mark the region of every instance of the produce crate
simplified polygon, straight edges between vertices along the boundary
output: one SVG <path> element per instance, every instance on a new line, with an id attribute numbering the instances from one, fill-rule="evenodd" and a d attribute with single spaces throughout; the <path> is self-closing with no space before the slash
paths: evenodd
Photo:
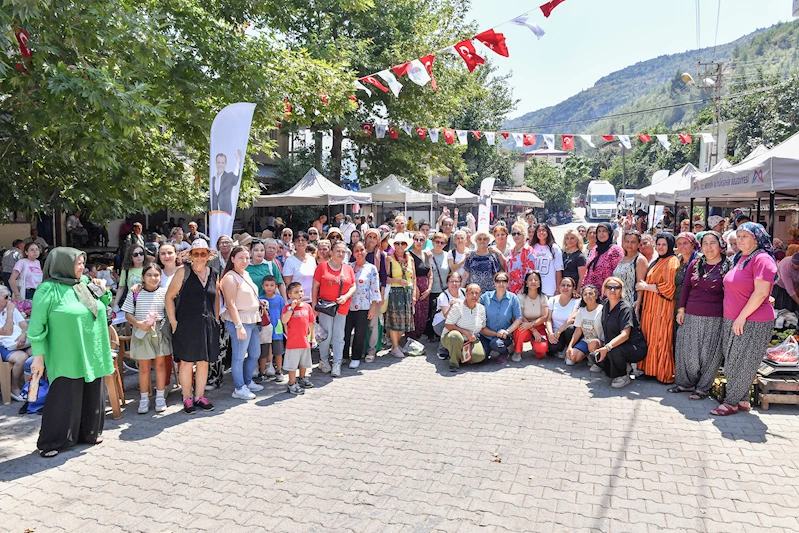
<path id="1" fill-rule="evenodd" d="M 727 379 L 723 372 L 719 372 L 711 387 L 710 395 L 720 403 L 722 403 L 726 394 Z M 759 405 L 759 387 L 760 387 L 757 377 L 750 388 L 749 395 L 749 401 L 753 407 Z"/>
<path id="2" fill-rule="evenodd" d="M 759 376 L 758 380 L 760 391 L 759 397 L 762 410 L 768 410 L 770 403 L 781 404 L 799 404 L 799 378 L 794 376 L 788 377 L 769 377 Z"/>

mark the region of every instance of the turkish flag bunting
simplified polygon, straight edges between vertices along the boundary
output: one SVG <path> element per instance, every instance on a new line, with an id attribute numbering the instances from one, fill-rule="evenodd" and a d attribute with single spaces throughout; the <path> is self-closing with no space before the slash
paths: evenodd
<path id="1" fill-rule="evenodd" d="M 408 62 L 401 65 L 399 65 L 391 67 L 393 72 L 398 77 L 402 77 L 400 76 L 406 75 L 412 63 Z"/>
<path id="2" fill-rule="evenodd" d="M 324 105 L 329 105 L 328 94 L 327 92 L 323 91 L 319 91 L 319 94 L 322 101 Z"/>
<path id="3" fill-rule="evenodd" d="M 566 0 L 550 0 L 544 4 L 540 6 L 540 7 L 545 17 L 549 17 L 553 9 Z"/>
<path id="4" fill-rule="evenodd" d="M 451 129 L 443 129 L 442 131 L 444 135 L 445 141 L 448 144 L 453 144 L 455 140 L 455 130 Z"/>
<path id="5" fill-rule="evenodd" d="M 353 95 L 348 95 L 348 98 L 357 104 L 358 104 L 358 102 L 357 98 Z"/>
<path id="6" fill-rule="evenodd" d="M 399 138 L 399 134 L 397 130 L 392 126 L 389 126 L 389 137 L 393 139 L 397 139 Z"/>
<path id="7" fill-rule="evenodd" d="M 509 57 L 509 52 L 506 43 L 504 34 L 500 33 L 495 33 L 493 29 L 490 29 L 477 35 L 474 37 L 491 50 L 500 55 L 505 57 Z"/>
<path id="8" fill-rule="evenodd" d="M 601 136 L 605 141 L 609 142 L 613 142 L 615 139 L 616 138 L 612 135 L 601 135 Z"/>
<path id="9" fill-rule="evenodd" d="M 284 99 L 285 105 L 285 118 L 288 119 L 290 115 L 292 107 L 290 103 L 288 98 L 287 97 Z"/>
<path id="10" fill-rule="evenodd" d="M 574 139 L 573 135 L 562 135 L 562 149 L 566 151 L 570 150 L 574 150 Z"/>
<path id="11" fill-rule="evenodd" d="M 485 64 L 485 59 L 478 55 L 471 40 L 467 39 L 454 45 L 455 50 L 462 58 L 465 62 L 469 71 L 473 72 L 478 65 Z"/>
<path id="12" fill-rule="evenodd" d="M 423 141 L 426 137 L 426 128 L 422 127 L 416 127 L 415 130 L 416 132 Z"/>
<path id="13" fill-rule="evenodd" d="M 373 132 L 375 126 L 371 123 L 362 123 L 362 129 L 364 132 L 366 136 L 371 136 Z"/>
<path id="14" fill-rule="evenodd" d="M 431 79 L 431 85 L 434 90 L 438 90 L 438 88 L 433 75 L 433 66 L 435 58 L 434 54 L 430 54 L 419 59 L 426 68 Z"/>
<path id="15" fill-rule="evenodd" d="M 523 134 L 523 145 L 526 146 L 530 146 L 534 145 L 536 141 L 536 137 L 535 134 L 530 133 L 527 133 Z"/>
<path id="16" fill-rule="evenodd" d="M 692 143 L 692 139 L 690 135 L 691 134 L 680 134 L 678 135 L 683 144 L 690 144 Z"/>
<path id="17" fill-rule="evenodd" d="M 510 135 L 508 132 L 500 132 L 500 134 L 503 138 L 507 140 Z"/>
<path id="18" fill-rule="evenodd" d="M 481 131 L 473 130 L 471 132 L 475 138 L 475 139 L 479 141 L 481 137 Z"/>
<path id="19" fill-rule="evenodd" d="M 651 141 L 651 137 L 650 136 L 646 134 L 641 134 L 643 135 L 638 135 L 639 140 L 642 142 L 643 142 L 647 143 Z"/>
<path id="20" fill-rule="evenodd" d="M 386 87 L 378 80 L 373 76 L 366 76 L 360 79 L 360 81 L 366 82 L 376 87 L 382 91 L 382 92 L 386 93 L 390 90 Z"/>

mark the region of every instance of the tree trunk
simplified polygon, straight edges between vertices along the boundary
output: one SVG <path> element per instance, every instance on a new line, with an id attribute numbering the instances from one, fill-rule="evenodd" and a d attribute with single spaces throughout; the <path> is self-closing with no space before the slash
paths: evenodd
<path id="1" fill-rule="evenodd" d="M 335 181 L 340 181 L 342 168 L 342 144 L 344 136 L 341 128 L 335 128 L 332 130 L 333 134 L 331 153 L 332 168 L 331 169 L 331 179 Z"/>
<path id="2" fill-rule="evenodd" d="M 315 163 L 315 167 L 317 171 L 322 172 L 322 162 L 323 140 L 323 135 L 321 131 L 314 129 L 314 145 Z"/>

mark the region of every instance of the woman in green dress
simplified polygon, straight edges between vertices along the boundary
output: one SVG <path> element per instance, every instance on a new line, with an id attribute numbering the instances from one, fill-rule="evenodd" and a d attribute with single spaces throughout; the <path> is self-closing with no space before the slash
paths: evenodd
<path id="1" fill-rule="evenodd" d="M 110 293 L 106 292 L 98 299 L 82 275 L 86 259 L 85 253 L 70 247 L 59 247 L 52 250 L 45 263 L 42 282 L 35 294 L 28 334 L 34 359 L 31 369 L 34 380 L 42 376 L 46 366 L 51 385 L 45 402 L 37 447 L 43 457 L 54 457 L 60 450 L 79 443 L 96 444 L 102 441 L 101 434 L 104 421 L 104 410 L 101 384 L 103 377 L 113 372 L 113 366 L 106 314 L 106 307 L 110 300 Z"/>

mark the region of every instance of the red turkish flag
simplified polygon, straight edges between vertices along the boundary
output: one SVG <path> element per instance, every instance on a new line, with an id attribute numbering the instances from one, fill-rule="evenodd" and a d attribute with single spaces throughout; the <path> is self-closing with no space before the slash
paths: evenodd
<path id="1" fill-rule="evenodd" d="M 348 95 L 348 97 L 349 99 L 357 104 L 359 103 L 357 98 L 353 95 Z"/>
<path id="2" fill-rule="evenodd" d="M 485 64 L 485 59 L 478 55 L 471 40 L 467 39 L 454 45 L 455 50 L 462 58 L 465 62 L 469 71 L 473 72 L 478 65 Z"/>
<path id="3" fill-rule="evenodd" d="M 433 73 L 433 66 L 435 58 L 436 57 L 432 54 L 425 56 L 420 58 L 419 60 L 425 67 L 431 79 L 431 85 L 434 90 L 438 90 L 438 89 Z"/>
<path id="4" fill-rule="evenodd" d="M 475 139 L 479 141 L 481 137 L 481 131 L 473 130 L 471 131 L 475 138 Z"/>
<path id="5" fill-rule="evenodd" d="M 691 134 L 680 134 L 678 135 L 683 144 L 690 144 L 692 143 L 692 139 L 690 135 Z"/>
<path id="6" fill-rule="evenodd" d="M 536 141 L 536 137 L 535 134 L 530 133 L 527 133 L 523 134 L 523 145 L 526 146 L 530 146 L 534 145 Z"/>
<path id="7" fill-rule="evenodd" d="M 444 136 L 445 142 L 448 144 L 453 144 L 455 139 L 455 131 L 452 129 L 443 129 L 442 131 Z"/>
<path id="8" fill-rule="evenodd" d="M 601 135 L 601 136 L 604 140 L 608 142 L 612 142 L 615 140 L 615 136 L 613 135 Z"/>
<path id="9" fill-rule="evenodd" d="M 574 139 L 573 135 L 562 135 L 562 149 L 566 151 L 573 150 L 574 150 Z"/>
<path id="10" fill-rule="evenodd" d="M 389 137 L 393 139 L 398 139 L 399 135 L 398 130 L 396 130 L 393 126 L 389 126 L 388 130 L 389 134 Z"/>
<path id="11" fill-rule="evenodd" d="M 366 136 L 371 136 L 373 132 L 375 126 L 371 123 L 362 123 L 361 126 Z"/>
<path id="12" fill-rule="evenodd" d="M 552 10 L 560 4 L 566 0 L 551 0 L 540 6 L 540 8 L 544 15 L 547 19 L 550 15 Z"/>
<path id="13" fill-rule="evenodd" d="M 19 47 L 22 57 L 26 59 L 32 57 L 32 50 L 26 45 L 29 39 L 29 35 L 24 29 L 20 28 L 14 33 L 18 42 Z"/>
<path id="14" fill-rule="evenodd" d="M 651 137 L 650 136 L 646 134 L 641 134 L 643 135 L 639 135 L 638 137 L 641 142 L 647 143 L 651 141 Z"/>
<path id="15" fill-rule="evenodd" d="M 292 107 L 290 103 L 288 98 L 287 97 L 284 99 L 285 105 L 285 117 L 287 120 L 290 116 L 290 113 L 292 109 Z"/>
<path id="16" fill-rule="evenodd" d="M 500 134 L 503 138 L 507 140 L 510 135 L 508 132 L 500 132 Z"/>
<path id="17" fill-rule="evenodd" d="M 319 94 L 322 101 L 324 105 L 329 105 L 328 94 L 327 92 L 323 91 L 319 91 Z"/>
<path id="18" fill-rule="evenodd" d="M 500 55 L 505 57 L 509 57 L 509 53 L 504 34 L 500 33 L 495 33 L 493 29 L 490 29 L 477 35 L 474 37 L 491 50 Z"/>
<path id="19" fill-rule="evenodd" d="M 391 67 L 396 77 L 398 78 L 404 75 L 406 75 L 411 66 L 410 61 L 401 65 Z"/>
<path id="20" fill-rule="evenodd" d="M 426 137 L 426 128 L 422 127 L 416 127 L 415 130 L 416 132 L 423 141 Z"/>
<path id="21" fill-rule="evenodd" d="M 373 76 L 366 76 L 360 79 L 360 81 L 366 82 L 376 87 L 382 91 L 382 92 L 386 93 L 390 90 L 386 87 L 378 80 Z"/>

